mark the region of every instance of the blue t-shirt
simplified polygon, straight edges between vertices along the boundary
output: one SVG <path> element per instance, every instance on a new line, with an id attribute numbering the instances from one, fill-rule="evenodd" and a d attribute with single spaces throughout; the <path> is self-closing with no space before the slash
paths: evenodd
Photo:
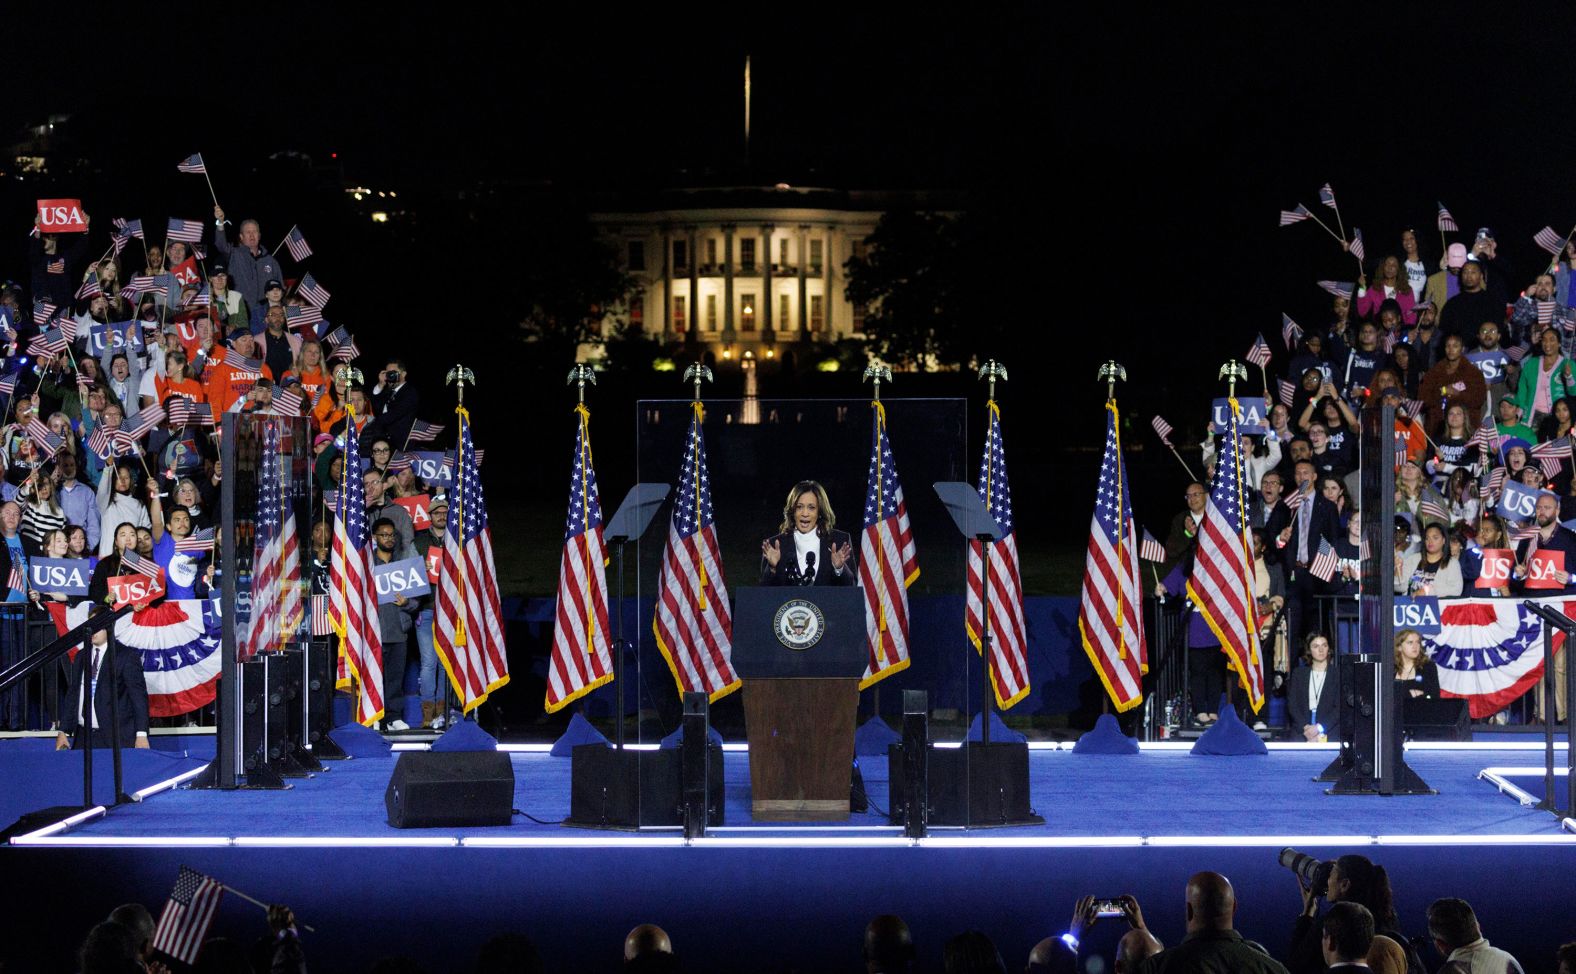
<path id="1" fill-rule="evenodd" d="M 204 556 L 175 552 L 175 537 L 167 530 L 153 547 L 153 558 L 165 571 L 166 599 L 197 599 L 196 585 L 202 573 L 202 563 Z"/>

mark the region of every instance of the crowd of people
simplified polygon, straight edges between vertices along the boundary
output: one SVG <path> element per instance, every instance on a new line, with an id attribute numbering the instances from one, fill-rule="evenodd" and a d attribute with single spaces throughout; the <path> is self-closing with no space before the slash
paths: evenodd
<path id="1" fill-rule="evenodd" d="M 0 372 L 0 405 L 9 420 L 0 429 L 0 463 L 5 467 L 0 507 L 0 576 L 10 580 L 0 615 L 0 665 L 14 663 L 32 649 L 26 620 L 46 621 L 48 603 L 112 602 L 111 580 L 151 561 L 161 569 L 166 599 L 202 599 L 216 591 L 215 539 L 224 471 L 217 446 L 226 412 L 301 418 L 311 438 L 316 495 L 325 500 L 336 497 L 345 476 L 363 476 L 369 527 L 381 561 L 427 556 L 431 576 L 446 521 L 447 500 L 418 477 L 411 438 L 431 440 L 439 427 L 419 422 L 420 398 L 403 360 L 392 358 L 370 376 L 359 371 L 354 337 L 325 317 L 328 291 L 264 247 L 257 220 L 233 223 L 218 206 L 198 239 L 161 238 L 141 221 L 119 220 L 103 241 L 86 213 L 87 233 L 33 233 L 27 284 L 0 281 L 0 340 L 10 351 Z M 441 725 L 447 720 L 433 647 L 431 597 L 401 598 L 380 607 L 388 730 Z M 0 698 L 0 730 L 60 728 L 60 673 L 47 673 L 45 706 L 28 708 L 17 691 Z M 310 575 L 314 594 L 327 593 L 333 513 L 325 502 L 311 510 Z M 86 593 L 51 591 L 29 571 L 37 558 L 85 562 L 92 580 Z M 420 718 L 405 707 L 406 666 L 413 638 L 420 662 Z M 359 434 L 365 472 L 343 471 L 344 434 L 352 421 Z M 418 530 L 399 498 L 429 496 L 431 520 Z"/>
<path id="2" fill-rule="evenodd" d="M 1576 481 L 1571 434 L 1576 408 L 1576 288 L 1576 242 L 1568 242 L 1560 258 L 1519 274 L 1501 254 L 1493 229 L 1480 228 L 1469 246 L 1454 242 L 1435 266 L 1423 258 L 1415 231 L 1401 233 L 1398 253 L 1379 256 L 1351 290 L 1329 282 L 1333 298 L 1327 319 L 1307 328 L 1284 318 L 1284 379 L 1267 372 L 1262 429 L 1240 435 L 1246 510 L 1254 542 L 1254 585 L 1267 660 L 1278 691 L 1295 685 L 1298 699 L 1287 699 L 1291 736 L 1315 740 L 1330 733 L 1329 706 L 1315 718 L 1325 691 L 1331 620 L 1326 597 L 1355 595 L 1363 569 L 1359 471 L 1371 458 L 1359 457 L 1360 412 L 1383 403 L 1395 407 L 1394 448 L 1376 462 L 1395 464 L 1393 591 L 1411 597 L 1546 595 L 1576 592 L 1576 533 L 1561 522 L 1576 518 Z M 1157 596 L 1182 595 L 1224 430 L 1212 422 L 1203 445 L 1204 478 L 1185 487 L 1185 509 L 1173 517 L 1153 580 Z M 1205 626 L 1192 631 L 1187 714 L 1199 726 L 1214 723 L 1226 678 L 1224 658 Z M 1416 632 L 1398 634 L 1394 666 L 1408 696 L 1439 696 Z M 1508 516 L 1500 506 L 1511 482 L 1537 494 Z M 1497 557 L 1485 563 L 1485 552 L 1511 552 L 1508 573 Z M 1557 680 L 1563 681 L 1564 654 L 1559 654 Z"/>
<path id="3" fill-rule="evenodd" d="M 1323 974 L 1328 971 L 1388 974 L 1523 974 L 1517 956 L 1489 941 L 1472 906 L 1461 897 L 1436 898 L 1420 916 L 1405 921 L 1397 914 L 1386 868 L 1360 855 L 1345 855 L 1322 865 L 1322 890 L 1298 875 L 1303 907 L 1292 926 L 1285 955 L 1277 957 L 1236 924 L 1239 896 L 1229 878 L 1215 871 L 1200 871 L 1188 879 L 1182 900 L 1183 938 L 1167 946 L 1148 926 L 1140 901 L 1132 895 L 1104 901 L 1085 895 L 1074 906 L 1068 928 L 1036 942 L 1022 967 L 1026 974 L 1072 974 L 1112 970 L 1117 974 Z M 900 916 L 888 914 L 872 918 L 864 931 L 862 957 L 865 974 L 899 974 L 939 968 L 947 974 L 1005 974 L 1010 969 L 988 934 L 976 930 L 960 933 L 942 943 L 939 956 L 923 960 L 913 932 Z M 304 974 L 307 967 L 303 936 L 289 907 L 267 908 L 267 931 L 251 944 L 225 936 L 206 940 L 197 956 L 195 971 L 221 974 Z M 165 958 L 154 946 L 155 924 L 146 907 L 133 903 L 120 906 L 89 932 L 79 952 L 81 974 L 166 971 Z M 665 929 L 647 922 L 634 927 L 623 940 L 622 970 L 632 973 L 684 971 L 682 957 Z M 539 974 L 547 968 L 536 946 L 524 935 L 512 934 L 492 938 L 478 951 L 476 974 Z M 1537 959 L 1532 968 L 1576 974 L 1576 941 L 1559 947 L 1554 957 Z M 1104 920 L 1122 926 L 1109 959 L 1091 945 L 1090 931 Z M 368 969 L 375 974 L 421 974 L 423 968 L 407 958 L 376 959 Z M 738 970 L 800 970 L 790 951 L 775 958 L 741 963 Z M 576 964 L 576 970 L 612 969 L 618 964 L 611 951 L 605 960 Z M 1407 926 L 1427 934 L 1407 936 Z"/>

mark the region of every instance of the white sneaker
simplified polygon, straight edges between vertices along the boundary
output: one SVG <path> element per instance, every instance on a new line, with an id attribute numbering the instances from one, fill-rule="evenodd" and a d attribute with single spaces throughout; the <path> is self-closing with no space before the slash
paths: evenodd
<path id="1" fill-rule="evenodd" d="M 441 713 L 433 717 L 430 725 L 433 730 L 441 730 L 445 728 L 446 724 L 446 719 Z"/>
<path id="2" fill-rule="evenodd" d="M 1262 731 L 1267 730 L 1267 724 L 1263 721 L 1256 721 L 1252 726 L 1253 731 Z"/>
<path id="3" fill-rule="evenodd" d="M 389 731 L 401 731 L 408 730 L 409 726 L 404 720 L 396 719 L 388 724 L 385 729 Z"/>

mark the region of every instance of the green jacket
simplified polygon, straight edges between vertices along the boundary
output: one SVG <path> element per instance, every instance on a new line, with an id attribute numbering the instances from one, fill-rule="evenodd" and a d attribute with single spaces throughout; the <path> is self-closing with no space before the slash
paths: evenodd
<path id="1" fill-rule="evenodd" d="M 1533 413 L 1537 382 L 1541 368 L 1541 355 L 1535 356 L 1530 355 L 1523 361 L 1517 394 L 1517 401 L 1522 411 L 1522 421 L 1530 426 L 1535 420 Z M 1556 364 L 1550 379 L 1550 398 L 1552 402 L 1568 395 L 1576 394 L 1576 364 L 1562 356 Z"/>

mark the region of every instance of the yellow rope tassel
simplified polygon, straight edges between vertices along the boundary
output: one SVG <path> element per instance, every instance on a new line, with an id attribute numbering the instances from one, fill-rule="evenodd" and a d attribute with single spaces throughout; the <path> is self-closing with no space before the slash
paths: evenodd
<path id="1" fill-rule="evenodd" d="M 877 505 L 877 526 L 884 520 L 884 465 L 880 442 L 885 423 L 884 407 L 878 399 L 871 402 L 876 418 L 874 449 L 876 463 Z M 883 634 L 888 631 L 887 604 L 884 584 L 877 584 L 879 606 L 878 631 Z M 886 579 L 885 545 L 881 540 L 878 526 L 876 537 L 880 579 Z M 882 635 L 881 644 L 888 661 L 895 664 L 897 662 L 886 638 Z"/>
<path id="2" fill-rule="evenodd" d="M 468 640 L 465 622 L 465 578 L 463 572 L 464 560 L 462 557 L 457 565 L 457 575 L 456 582 L 457 590 L 454 646 L 459 647 L 468 645 Z M 457 509 L 451 516 L 458 517 L 462 533 L 464 521 L 463 512 L 464 490 L 456 490 L 454 502 Z M 468 412 L 462 405 L 456 408 L 460 436 L 456 443 L 463 444 L 464 430 L 468 420 Z M 459 465 L 459 451 L 457 447 L 456 464 L 458 476 L 464 477 L 464 471 Z"/>

